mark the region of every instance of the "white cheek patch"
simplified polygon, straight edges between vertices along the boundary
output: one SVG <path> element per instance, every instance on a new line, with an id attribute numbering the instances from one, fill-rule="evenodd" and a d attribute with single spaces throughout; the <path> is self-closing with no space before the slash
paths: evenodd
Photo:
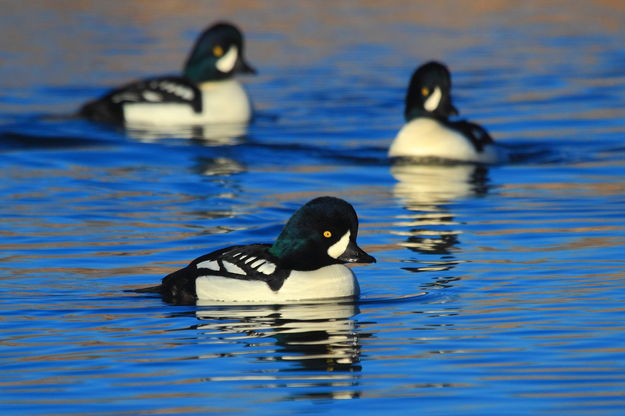
<path id="1" fill-rule="evenodd" d="M 227 52 L 223 56 L 217 60 L 216 65 L 217 69 L 222 72 L 227 73 L 233 69 L 238 57 L 238 48 L 235 46 L 231 46 Z"/>
<path id="2" fill-rule="evenodd" d="M 440 103 L 442 97 L 442 93 L 439 87 L 437 86 L 432 93 L 426 100 L 424 104 L 424 107 L 426 111 L 432 112 L 437 109 Z"/>
<path id="3" fill-rule="evenodd" d="M 346 250 L 349 243 L 350 239 L 351 232 L 348 230 L 338 241 L 328 248 L 327 252 L 330 257 L 336 259 L 342 255 Z"/>

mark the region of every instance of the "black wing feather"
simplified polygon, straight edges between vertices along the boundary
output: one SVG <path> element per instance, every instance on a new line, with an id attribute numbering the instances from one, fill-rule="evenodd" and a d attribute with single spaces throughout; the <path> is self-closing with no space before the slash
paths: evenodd
<path id="1" fill-rule="evenodd" d="M 199 277 L 209 275 L 244 280 L 257 280 L 264 281 L 274 291 L 279 290 L 290 273 L 290 270 L 280 268 L 277 259 L 267 252 L 271 245 L 267 244 L 251 244 L 253 245 L 232 246 L 202 256 L 192 261 L 188 266 L 170 274 L 163 279 L 161 284 L 155 291 L 159 291 L 165 300 L 177 304 L 193 304 L 197 300 L 195 285 L 195 280 Z M 252 265 L 262 259 L 277 266 L 271 275 L 259 271 L 263 264 Z M 224 262 L 230 263 L 241 269 L 245 274 L 232 273 L 226 269 Z M 198 266 L 207 261 L 216 261 L 219 266 L 218 270 Z"/>
<path id="2" fill-rule="evenodd" d="M 482 152 L 485 147 L 486 146 L 494 143 L 494 141 L 487 131 L 482 127 L 477 124 L 464 120 L 459 120 L 461 121 L 448 122 L 448 126 L 460 132 L 464 135 L 469 138 L 475 148 L 478 152 Z"/>
<path id="3" fill-rule="evenodd" d="M 124 123 L 123 110 L 123 105 L 130 103 L 177 103 L 188 104 L 197 113 L 202 112 L 202 95 L 197 85 L 184 77 L 166 76 L 133 82 L 112 91 L 100 98 L 87 103 L 79 111 L 80 116 L 96 122 L 119 123 Z"/>

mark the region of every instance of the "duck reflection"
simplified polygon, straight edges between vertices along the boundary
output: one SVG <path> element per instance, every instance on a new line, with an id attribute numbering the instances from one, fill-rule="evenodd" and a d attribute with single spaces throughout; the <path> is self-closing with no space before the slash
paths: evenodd
<path id="1" fill-rule="evenodd" d="M 403 217 L 411 228 L 407 233 L 407 238 L 403 245 L 409 249 L 424 254 L 433 254 L 450 257 L 459 243 L 459 233 L 453 212 L 447 207 L 453 202 L 464 198 L 482 195 L 488 193 L 488 170 L 486 166 L 473 164 L 417 164 L 404 161 L 393 164 L 391 168 L 391 173 L 398 182 L 393 189 L 394 195 L 401 200 L 407 210 L 412 213 Z M 452 267 L 455 263 L 451 261 L 441 265 L 442 270 Z"/>
<path id="2" fill-rule="evenodd" d="M 199 308 L 195 315 L 203 322 L 197 326 L 205 334 L 217 332 L 223 335 L 242 334 L 245 338 L 254 339 L 261 337 L 272 337 L 275 341 L 275 349 L 272 355 L 275 359 L 297 363 L 299 369 L 305 369 L 325 371 L 359 371 L 359 353 L 360 349 L 353 316 L 359 312 L 355 303 L 327 303 L 291 304 L 264 306 L 243 305 L 239 306 L 224 306 L 204 305 L 198 300 Z"/>
<path id="3" fill-rule="evenodd" d="M 201 337 L 218 338 L 220 343 L 228 344 L 233 342 L 242 343 L 251 349 L 248 353 L 256 355 L 258 361 L 269 362 L 289 362 L 288 370 L 281 370 L 277 367 L 258 372 L 258 376 L 242 375 L 245 379 L 253 378 L 276 385 L 282 383 L 289 385 L 293 383 L 293 376 L 288 374 L 298 370 L 306 373 L 297 376 L 298 383 L 303 383 L 315 387 L 315 395 L 322 395 L 328 397 L 356 397 L 358 380 L 352 373 L 361 371 L 359 336 L 353 316 L 359 312 L 356 304 L 349 302 L 344 303 L 328 302 L 263 306 L 247 305 L 230 305 L 226 306 L 205 304 L 198 301 L 197 317 L 201 322 L 197 327 Z M 219 354 L 212 354 L 200 358 L 218 358 Z M 216 380 L 224 377 L 211 377 L 210 380 Z M 315 371 L 314 376 L 305 372 Z"/>
<path id="4" fill-rule="evenodd" d="M 207 126 L 182 126 L 167 128 L 150 126 L 150 128 L 126 127 L 126 134 L 139 141 L 146 143 L 153 143 L 165 140 L 188 139 L 192 144 L 205 147 L 234 146 L 243 142 L 246 138 L 246 125 L 238 124 L 220 124 Z M 198 156 L 194 169 L 199 175 L 210 176 L 228 176 L 246 171 L 246 165 L 234 159 L 221 155 L 217 157 Z"/>
<path id="5" fill-rule="evenodd" d="M 404 162 L 392 165 L 391 170 L 392 175 L 398 182 L 394 190 L 394 195 L 405 201 L 408 210 L 422 209 L 426 206 L 434 207 L 467 197 L 486 194 L 488 190 L 488 166 L 472 164 L 413 164 Z"/>
<path id="6" fill-rule="evenodd" d="M 224 157 L 199 157 L 195 166 L 194 169 L 198 174 L 205 176 L 228 176 L 240 173 L 245 172 L 247 168 L 244 164 L 230 158 Z"/>
<path id="7" fill-rule="evenodd" d="M 199 144 L 206 146 L 222 146 L 235 145 L 241 143 L 244 139 L 247 133 L 247 125 L 242 123 L 220 123 L 222 124 L 198 125 L 181 125 L 161 126 L 134 124 L 129 124 L 124 127 L 125 133 L 130 137 L 141 142 L 150 143 L 161 141 L 165 139 L 187 139 Z"/>

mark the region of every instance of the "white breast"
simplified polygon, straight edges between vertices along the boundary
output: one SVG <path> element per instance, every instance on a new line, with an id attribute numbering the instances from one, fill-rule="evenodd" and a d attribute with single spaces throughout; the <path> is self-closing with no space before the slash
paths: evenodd
<path id="1" fill-rule="evenodd" d="M 252 281 L 214 276 L 201 276 L 196 279 L 196 292 L 199 299 L 203 301 L 262 303 L 280 303 L 321 299 L 358 296 L 360 292 L 358 282 L 350 269 L 342 265 L 330 265 L 314 271 L 293 271 L 278 291 L 272 291 L 266 283 L 261 281 Z"/>
<path id="2" fill-rule="evenodd" d="M 459 161 L 486 163 L 497 163 L 503 156 L 496 146 L 488 145 L 480 152 L 476 151 L 470 140 L 459 133 L 446 127 L 436 120 L 427 118 L 417 118 L 404 125 L 397 135 L 390 147 L 388 155 L 394 157 L 436 158 Z"/>
<path id="3" fill-rule="evenodd" d="M 195 124 L 199 125 L 223 123 L 245 123 L 249 122 L 252 112 L 251 104 L 245 90 L 237 80 L 227 80 L 226 81 L 208 82 L 201 84 L 203 107 L 202 113 L 195 113 L 189 105 L 177 103 L 129 103 L 124 105 L 123 109 L 125 122 L 132 127 L 161 126 L 175 126 Z"/>

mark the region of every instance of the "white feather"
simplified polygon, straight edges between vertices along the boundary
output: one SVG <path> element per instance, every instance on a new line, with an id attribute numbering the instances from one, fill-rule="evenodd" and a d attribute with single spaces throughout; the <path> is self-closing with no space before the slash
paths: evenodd
<path id="1" fill-rule="evenodd" d="M 142 93 L 144 99 L 151 102 L 158 102 L 162 101 L 162 95 L 156 92 L 148 90 L 147 90 Z"/>
<path id="2" fill-rule="evenodd" d="M 160 102 L 156 103 L 127 103 L 123 105 L 124 118 L 128 126 L 134 128 L 141 128 L 153 126 L 165 127 L 197 124 L 202 125 L 216 123 L 246 123 L 250 120 L 252 112 L 251 104 L 245 91 L 238 81 L 232 79 L 223 81 L 207 82 L 199 85 L 202 95 L 203 113 L 196 113 L 189 104 Z M 178 84 L 167 83 L 171 92 L 188 99 L 192 99 L 192 91 L 186 87 L 182 86 L 174 87 Z M 120 96 L 120 101 L 124 98 Z"/>
<path id="3" fill-rule="evenodd" d="M 112 97 L 112 102 L 117 103 L 128 100 L 129 101 L 135 101 L 139 99 L 139 96 L 134 92 L 124 92 L 117 94 Z"/>
<path id="4" fill-rule="evenodd" d="M 388 157 L 437 158 L 458 161 L 485 163 L 498 163 L 506 160 L 507 156 L 505 150 L 495 145 L 486 145 L 482 152 L 478 152 L 468 138 L 457 132 L 448 128 L 436 120 L 428 118 L 417 118 L 404 125 L 389 148 Z"/>
<path id="5" fill-rule="evenodd" d="M 230 273 L 244 275 L 246 275 L 246 272 L 242 269 L 236 265 L 227 261 L 223 261 L 224 268 Z"/>
<path id="6" fill-rule="evenodd" d="M 163 90 L 173 94 L 183 99 L 188 100 L 193 100 L 194 93 L 192 89 L 186 86 L 176 83 L 169 81 L 162 81 L 158 83 L 159 88 Z"/>
<path id="7" fill-rule="evenodd" d="M 212 270 L 216 271 L 220 270 L 220 268 L 216 260 L 208 260 L 197 264 L 197 266 L 196 266 L 198 269 L 203 268 Z"/>
<path id="8" fill-rule="evenodd" d="M 424 108 L 429 112 L 431 112 L 435 111 L 438 107 L 440 103 L 440 101 L 442 97 L 442 93 L 439 87 L 437 86 L 432 93 L 426 100 L 424 104 Z"/>
<path id="9" fill-rule="evenodd" d="M 360 292 L 358 282 L 350 269 L 342 265 L 331 265 L 312 271 L 293 271 L 278 291 L 273 291 L 265 282 L 256 280 L 252 281 L 240 279 L 226 278 L 218 276 L 201 276 L 196 279 L 196 291 L 198 298 L 202 301 L 261 303 L 275 303 L 358 296 Z"/>
<path id="10" fill-rule="evenodd" d="M 262 259 L 260 259 L 250 264 L 251 269 L 252 268 L 255 268 L 262 264 L 266 263 L 266 260 Z"/>
<path id="11" fill-rule="evenodd" d="M 327 253 L 332 258 L 336 259 L 342 255 L 345 251 L 349 243 L 350 239 L 351 232 L 348 230 L 338 241 L 328 248 Z"/>
<path id="12" fill-rule="evenodd" d="M 215 65 L 221 72 L 226 73 L 230 72 L 233 69 L 238 57 L 238 48 L 235 46 L 231 46 L 227 52 L 220 58 L 217 61 Z"/>
<path id="13" fill-rule="evenodd" d="M 256 270 L 261 273 L 268 275 L 273 274 L 276 269 L 276 265 L 272 263 L 268 262 L 267 262 L 263 264 Z"/>

